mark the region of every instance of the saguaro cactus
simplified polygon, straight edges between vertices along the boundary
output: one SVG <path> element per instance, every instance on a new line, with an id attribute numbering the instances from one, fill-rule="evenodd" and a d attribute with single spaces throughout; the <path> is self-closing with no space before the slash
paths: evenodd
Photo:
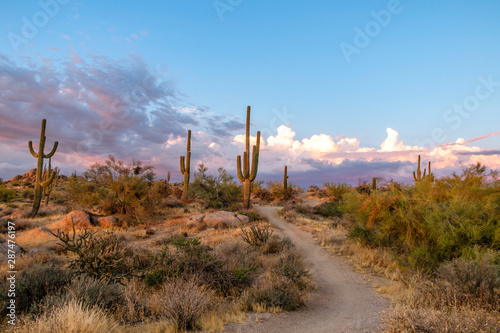
<path id="1" fill-rule="evenodd" d="M 42 182 L 43 163 L 43 158 L 51 158 L 55 153 L 57 149 L 58 145 L 58 141 L 55 142 L 52 150 L 49 154 L 45 154 L 44 151 L 46 138 L 45 135 L 46 123 L 46 119 L 42 119 L 41 132 L 40 136 L 39 149 L 38 153 L 35 153 L 31 140 L 28 144 L 31 155 L 38 159 L 37 166 L 34 197 L 33 208 L 31 213 L 31 217 L 35 217 L 38 212 L 43 194 L 43 188 L 45 188 L 51 184 L 56 174 L 52 173 L 49 178 L 43 181 Z"/>
<path id="2" fill-rule="evenodd" d="M 421 157 L 422 156 L 418 155 L 418 161 L 417 172 L 413 171 L 413 176 L 416 183 L 428 177 L 432 182 L 433 178 L 433 174 L 431 172 L 431 163 L 429 160 L 428 164 L 428 173 L 426 176 L 427 171 L 424 167 L 424 171 L 422 176 L 420 165 L 421 165 Z"/>
<path id="3" fill-rule="evenodd" d="M 287 179 L 289 178 L 287 174 L 287 167 L 285 164 L 284 169 L 284 178 L 283 182 L 284 190 L 284 196 L 286 200 L 289 196 L 287 183 Z"/>
<path id="4" fill-rule="evenodd" d="M 180 170 L 183 175 L 184 173 L 184 180 L 183 197 L 186 198 L 188 194 L 188 190 L 190 175 L 190 164 L 191 150 L 190 152 L 191 144 L 191 130 L 188 130 L 187 152 L 185 156 L 180 156 Z"/>
<path id="5" fill-rule="evenodd" d="M 375 177 L 373 177 L 372 182 L 372 192 L 374 192 L 375 193 L 377 189 L 377 178 Z"/>
<path id="6" fill-rule="evenodd" d="M 244 196 L 244 207 L 248 209 L 250 206 L 251 184 L 255 179 L 257 174 L 258 168 L 258 163 L 260 147 L 260 131 L 257 132 L 256 145 L 253 145 L 252 156 L 252 162 L 250 165 L 250 111 L 251 109 L 249 105 L 247 108 L 246 129 L 246 149 L 243 155 L 243 167 L 242 169 L 241 158 L 240 154 L 237 157 L 237 165 L 238 179 L 242 182 L 244 186 L 243 190 Z"/>
<path id="7" fill-rule="evenodd" d="M 46 181 L 53 175 L 51 174 L 55 174 L 54 179 L 49 185 L 43 188 L 43 193 L 45 197 L 45 206 L 47 206 L 49 202 L 49 198 L 53 188 L 57 180 L 58 174 L 58 170 L 56 167 L 53 171 L 51 168 L 51 158 L 49 158 L 49 161 L 48 168 L 44 175 L 43 180 Z"/>

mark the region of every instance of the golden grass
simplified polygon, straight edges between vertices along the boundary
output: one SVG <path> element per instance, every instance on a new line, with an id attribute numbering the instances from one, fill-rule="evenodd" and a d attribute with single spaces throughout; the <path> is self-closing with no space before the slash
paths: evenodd
<path id="1" fill-rule="evenodd" d="M 26 320 L 19 328 L 19 332 L 24 333 L 87 333 L 120 332 L 120 326 L 118 322 L 110 316 L 105 314 L 103 311 L 97 308 L 89 308 L 84 306 L 79 302 L 72 300 L 61 307 L 43 315 L 34 320 L 30 319 Z"/>

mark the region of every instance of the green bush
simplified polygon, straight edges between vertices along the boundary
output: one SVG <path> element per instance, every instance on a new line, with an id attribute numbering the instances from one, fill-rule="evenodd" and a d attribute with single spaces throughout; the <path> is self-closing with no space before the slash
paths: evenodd
<path id="1" fill-rule="evenodd" d="M 210 252 L 206 247 L 201 245 L 199 238 L 172 237 L 167 242 L 166 246 L 160 254 L 161 260 L 157 266 L 150 270 L 145 276 L 145 281 L 147 285 L 154 286 L 170 279 L 187 279 L 193 277 L 198 277 L 210 288 L 220 293 L 225 295 L 230 293 L 234 285 L 231 272 L 225 268 L 223 262 Z M 175 247 L 175 251 L 173 254 L 168 245 Z"/>
<path id="2" fill-rule="evenodd" d="M 73 203 L 100 210 L 107 215 L 120 214 L 129 218 L 129 222 L 143 222 L 146 218 L 156 215 L 160 210 L 160 203 L 165 194 L 161 186 L 153 181 L 155 176 L 152 165 L 145 165 L 140 161 L 133 160 L 132 164 L 127 165 L 122 161 L 117 161 L 111 154 L 103 164 L 96 163 L 86 170 L 82 177 L 70 177 L 68 186 L 69 197 Z"/>
<path id="3" fill-rule="evenodd" d="M 322 184 L 326 190 L 328 196 L 333 198 L 334 200 L 338 200 L 342 199 L 342 196 L 350 191 L 351 191 L 351 186 L 345 183 L 338 183 L 326 182 Z"/>
<path id="4" fill-rule="evenodd" d="M 344 195 L 339 207 L 342 212 L 354 216 L 355 223 L 351 227 L 350 236 L 361 240 L 370 245 L 387 247 L 396 252 L 404 265 L 414 268 L 421 268 L 432 271 L 444 262 L 467 255 L 474 249 L 500 251 L 500 225 L 499 221 L 500 205 L 500 187 L 496 178 L 486 174 L 486 169 L 479 164 L 464 168 L 461 175 L 454 174 L 434 181 L 421 182 L 411 186 L 389 186 L 386 191 L 378 191 L 370 195 L 353 191 L 349 192 Z"/>
<path id="5" fill-rule="evenodd" d="M 209 170 L 201 163 L 198 168 L 198 173 L 194 173 L 194 180 L 191 186 L 192 193 L 193 193 L 204 201 L 207 208 L 226 208 L 230 207 L 235 203 L 240 201 L 242 192 L 241 189 L 233 179 L 233 177 L 227 173 L 225 169 L 219 167 L 217 176 L 210 175 L 206 173 Z"/>
<path id="6" fill-rule="evenodd" d="M 283 181 L 268 181 L 266 185 L 266 186 L 268 190 L 274 198 L 281 199 L 287 199 L 293 197 L 295 193 L 294 186 L 292 182 L 287 182 L 287 188 L 288 198 L 285 198 L 285 193 Z"/>
<path id="7" fill-rule="evenodd" d="M 2 185 L 0 185 L 0 202 L 7 202 L 11 201 L 17 197 L 17 195 L 16 190 L 12 189 L 8 189 L 6 186 Z"/>

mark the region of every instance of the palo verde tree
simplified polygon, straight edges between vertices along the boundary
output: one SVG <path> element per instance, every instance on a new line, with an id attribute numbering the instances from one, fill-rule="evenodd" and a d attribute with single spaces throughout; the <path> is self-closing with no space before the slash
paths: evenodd
<path id="1" fill-rule="evenodd" d="M 34 196 L 33 208 L 31 213 L 31 217 L 35 217 L 38 212 L 43 194 L 43 189 L 47 187 L 51 184 L 54 179 L 56 174 L 52 173 L 46 180 L 42 180 L 43 166 L 43 162 L 44 158 L 51 158 L 55 153 L 57 149 L 58 145 L 58 141 L 55 141 L 52 151 L 48 154 L 44 154 L 45 143 L 46 139 L 45 135 L 46 123 L 46 119 L 42 119 L 41 132 L 40 136 L 39 149 L 38 153 L 35 152 L 33 148 L 32 141 L 28 142 L 29 149 L 32 156 L 38 159 L 37 162 L 36 179 L 35 183 Z"/>
<path id="2" fill-rule="evenodd" d="M 247 108 L 246 127 L 246 149 L 243 155 L 243 167 L 242 169 L 241 158 L 240 154 L 237 157 L 237 165 L 238 179 L 242 182 L 244 186 L 243 190 L 244 196 L 244 207 L 248 209 L 250 205 L 251 184 L 255 179 L 257 174 L 259 154 L 260 148 L 260 131 L 257 132 L 256 145 L 253 145 L 252 156 L 252 162 L 250 165 L 250 111 L 251 109 L 249 105 Z"/>

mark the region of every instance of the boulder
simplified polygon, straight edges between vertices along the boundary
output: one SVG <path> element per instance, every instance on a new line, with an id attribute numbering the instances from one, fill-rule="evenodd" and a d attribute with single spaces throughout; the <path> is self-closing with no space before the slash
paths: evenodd
<path id="1" fill-rule="evenodd" d="M 202 222 L 205 217 L 205 215 L 203 214 L 193 214 L 195 215 L 191 215 L 188 219 L 188 224 L 189 222 L 196 223 L 202 223 Z"/>
<path id="2" fill-rule="evenodd" d="M 216 229 L 231 227 L 236 227 L 248 222 L 249 221 L 248 217 L 231 212 L 223 211 L 218 211 L 220 212 L 215 212 L 211 214 L 206 215 L 203 220 L 203 223 L 208 227 L 212 227 Z"/>
<path id="3" fill-rule="evenodd" d="M 7 263 L 8 261 L 8 254 L 12 254 L 13 253 L 8 251 L 15 251 L 16 257 L 21 253 L 24 253 L 25 251 L 23 248 L 16 244 L 13 246 L 11 245 L 9 246 L 8 242 L 4 242 L 0 243 L 0 263 Z"/>
<path id="4" fill-rule="evenodd" d="M 72 223 L 74 223 L 76 229 L 89 228 L 94 227 L 99 225 L 98 216 L 89 212 L 81 210 L 74 210 L 66 215 L 61 222 L 61 226 L 67 228 L 72 229 Z"/>
<path id="5" fill-rule="evenodd" d="M 121 226 L 120 221 L 114 216 L 107 216 L 103 217 L 99 217 L 98 219 L 98 223 L 101 227 L 106 228 L 111 228 Z"/>
<path id="6" fill-rule="evenodd" d="M 29 170 L 28 175 L 28 177 L 31 177 L 36 176 L 36 171 L 37 169 L 36 168 L 34 169 Z"/>

